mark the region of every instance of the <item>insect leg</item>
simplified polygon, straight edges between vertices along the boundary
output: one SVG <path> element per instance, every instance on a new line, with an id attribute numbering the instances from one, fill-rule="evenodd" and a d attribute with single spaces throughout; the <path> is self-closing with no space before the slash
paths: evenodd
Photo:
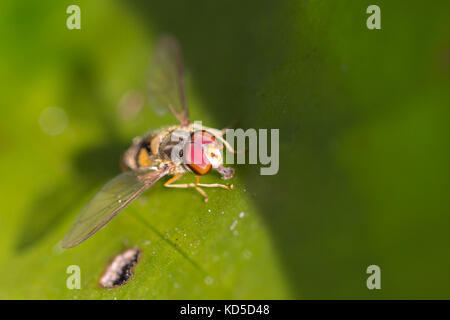
<path id="1" fill-rule="evenodd" d="M 171 184 L 174 182 L 179 179 L 182 175 L 180 174 L 178 175 L 176 175 L 167 181 L 164 185 L 165 187 L 180 188 L 194 188 L 204 197 L 204 201 L 207 202 L 208 200 L 207 194 L 196 184 L 192 183 L 186 184 Z"/>
<path id="2" fill-rule="evenodd" d="M 221 184 L 220 184 L 214 183 L 216 184 L 197 184 L 197 186 L 204 187 L 208 187 L 215 188 L 217 187 L 230 190 L 234 187 L 232 183 L 230 186 L 229 186 Z"/>
<path id="3" fill-rule="evenodd" d="M 170 185 L 177 180 L 183 175 L 179 174 L 176 174 L 178 175 L 175 175 L 171 178 L 165 183 L 164 182 L 164 186 L 169 187 L 169 186 L 172 187 L 175 185 Z"/>
<path id="4" fill-rule="evenodd" d="M 220 139 L 229 151 L 236 154 L 239 153 L 239 152 L 232 148 L 230 144 L 224 139 L 222 137 L 218 138 Z"/>
<path id="5" fill-rule="evenodd" d="M 181 126 L 186 126 L 189 122 L 185 120 L 185 113 L 180 113 L 176 112 L 174 108 L 173 108 L 169 103 L 168 108 L 171 112 L 177 119 L 180 123 Z"/>
<path id="6" fill-rule="evenodd" d="M 195 189 L 204 197 L 204 201 L 207 202 L 208 202 L 209 199 L 205 191 L 199 187 L 197 186 L 195 186 Z"/>
<path id="7" fill-rule="evenodd" d="M 232 184 L 229 186 L 221 184 L 216 184 L 218 183 L 212 184 L 200 184 L 200 176 L 197 176 L 196 179 L 196 185 L 200 187 L 213 187 L 211 188 L 217 187 L 230 190 L 233 189 L 233 184 Z"/>
<path id="8" fill-rule="evenodd" d="M 212 133 L 215 137 L 221 141 L 229 151 L 236 154 L 239 151 L 234 150 L 231 146 L 223 137 L 223 136 L 225 133 L 227 128 L 226 128 L 222 130 L 218 130 L 213 128 L 205 127 L 205 129 Z"/>
<path id="9" fill-rule="evenodd" d="M 229 151 L 236 154 L 239 153 L 239 152 L 234 149 L 233 148 L 221 135 L 216 135 L 216 139 L 217 137 L 225 146 Z"/>

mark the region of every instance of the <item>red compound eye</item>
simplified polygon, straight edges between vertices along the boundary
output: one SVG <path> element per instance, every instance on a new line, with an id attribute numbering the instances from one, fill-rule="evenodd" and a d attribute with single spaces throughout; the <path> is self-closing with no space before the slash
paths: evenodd
<path id="1" fill-rule="evenodd" d="M 191 142 L 186 145 L 185 154 L 185 159 L 187 164 L 192 171 L 198 175 L 202 175 L 206 174 L 211 170 L 212 166 L 205 155 L 202 146 L 207 144 L 211 144 L 216 142 L 215 136 L 206 131 L 202 130 L 203 131 L 196 131 L 191 134 Z"/>
<path id="2" fill-rule="evenodd" d="M 202 130 L 203 131 L 196 131 L 191 134 L 191 141 L 195 143 L 202 144 L 210 144 L 215 142 L 216 140 L 215 136 L 206 131 Z"/>
<path id="3" fill-rule="evenodd" d="M 202 145 L 198 143 L 191 142 L 186 145 L 185 154 L 185 160 L 190 169 L 195 173 L 199 175 L 203 175 L 208 173 L 211 170 L 212 166 L 204 154 L 203 150 Z"/>

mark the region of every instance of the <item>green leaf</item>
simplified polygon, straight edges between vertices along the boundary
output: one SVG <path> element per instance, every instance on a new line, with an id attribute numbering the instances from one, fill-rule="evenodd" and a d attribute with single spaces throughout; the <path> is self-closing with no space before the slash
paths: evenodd
<path id="1" fill-rule="evenodd" d="M 23 57 L 14 57 L 12 52 L 5 53 L 17 70 L 11 76 L 11 92 L 2 98 L 2 105 L 17 104 L 20 108 L 1 109 L 8 115 L 0 117 L 2 142 L 0 165 L 2 172 L 1 192 L 4 205 L 0 219 L 3 231 L 0 237 L 0 272 L 5 275 L 0 281 L 0 298 L 19 299 L 129 299 L 286 298 L 289 292 L 266 226 L 253 202 L 252 191 L 243 183 L 239 173 L 229 182 L 234 184 L 234 191 L 208 189 L 209 203 L 204 203 L 202 196 L 195 191 L 163 188 L 163 180 L 159 182 L 123 211 L 94 236 L 75 248 L 61 251 L 58 244 L 82 207 L 102 185 L 119 173 L 119 158 L 134 136 L 163 125 L 175 124 L 176 120 L 169 115 L 157 116 L 146 103 L 138 117 L 126 120 L 119 106 L 128 92 L 145 98 L 148 59 L 157 35 L 149 41 L 146 33 L 128 12 L 118 5 L 99 6 L 94 4 L 82 3 L 82 13 L 86 11 L 80 32 L 48 28 L 58 23 L 64 8 L 55 2 L 44 7 L 35 7 L 40 22 L 32 34 L 47 43 L 45 48 L 29 43 L 40 54 L 53 56 L 38 61 L 25 52 Z M 126 249 L 136 246 L 142 251 L 142 256 L 134 271 L 134 277 L 122 287 L 111 289 L 100 288 L 97 281 L 112 258 Z M 193 119 L 205 120 L 204 124 L 221 128 L 227 124 L 217 120 L 201 103 L 200 93 L 190 89 L 188 95 Z M 45 119 L 42 112 L 51 106 L 61 108 L 69 121 L 61 135 L 49 135 L 48 126 L 65 126 L 57 119 Z M 69 290 L 65 284 L 70 275 L 66 271 L 70 265 L 79 265 L 81 272 L 81 290 Z M 217 173 L 201 179 L 206 183 L 216 182 L 221 178 Z M 11 16 L 18 5 L 10 4 L 0 9 Z M 188 175 L 180 181 L 193 181 L 195 175 Z M 24 45 L 24 35 L 19 33 L 19 44 Z M 54 36 L 47 39 L 49 32 Z"/>
<path id="2" fill-rule="evenodd" d="M 423 1 L 376 1 L 381 10 L 381 30 L 367 30 L 367 8 L 373 2 L 344 0 L 249 1 L 78 1 L 82 11 L 82 30 L 66 30 L 64 16 L 68 3 L 57 0 L 43 2 L 5 0 L 0 3 L 0 87 L 4 89 L 0 97 L 0 190 L 3 207 L 0 213 L 0 298 L 354 298 L 362 299 L 393 298 L 448 298 L 450 260 L 446 254 L 449 241 L 448 163 L 449 73 L 448 17 L 450 2 L 443 0 L 424 7 Z M 86 243 L 61 253 L 53 250 L 81 208 L 104 183 L 119 173 L 118 159 L 134 137 L 158 126 L 175 123 L 171 115 L 159 116 L 146 106 L 138 118 L 129 119 L 117 110 L 126 93 L 145 94 L 148 59 L 158 35 L 168 32 L 180 39 L 187 67 L 188 98 L 192 118 L 218 129 L 236 121 L 239 128 L 280 128 L 280 170 L 276 176 L 260 176 L 258 166 L 236 166 L 235 191 L 208 190 L 211 203 L 205 204 L 193 190 L 169 190 L 158 183 Z M 135 269 L 135 277 L 121 289 L 101 290 L 96 284 L 108 261 L 123 250 L 136 245 L 143 250 L 142 260 Z M 38 124 L 42 111 L 49 107 L 59 107 L 67 112 L 68 126 L 62 134 L 49 137 Z M 70 291 L 66 287 L 68 265 L 81 265 L 82 290 Z M 368 290 L 366 268 L 373 263 L 381 267 L 382 290 Z M 205 177 L 205 181 L 217 181 L 218 175 Z"/>

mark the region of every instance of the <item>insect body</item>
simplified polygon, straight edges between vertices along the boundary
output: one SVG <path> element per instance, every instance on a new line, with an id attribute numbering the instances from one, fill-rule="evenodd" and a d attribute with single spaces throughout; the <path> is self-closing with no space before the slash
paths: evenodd
<path id="1" fill-rule="evenodd" d="M 207 174 L 213 169 L 217 170 L 225 180 L 232 177 L 234 170 L 223 166 L 222 153 L 223 144 L 227 142 L 222 139 L 222 131 L 211 128 L 198 128 L 194 123 L 187 126 L 174 126 L 164 129 L 152 132 L 142 137 L 135 138 L 133 144 L 125 153 L 122 159 L 122 168 L 125 170 L 133 170 L 160 169 L 165 166 L 169 167 L 168 173 L 174 175 L 181 175 L 187 172 L 193 172 L 199 176 Z M 174 153 L 176 151 L 175 158 L 180 158 L 181 164 L 174 163 Z"/>
<path id="2" fill-rule="evenodd" d="M 234 170 L 223 166 L 222 152 L 223 146 L 234 152 L 223 138 L 223 131 L 214 128 L 202 127 L 195 123 L 190 123 L 188 110 L 185 101 L 183 79 L 183 68 L 181 55 L 176 42 L 171 38 L 163 38 L 156 53 L 154 67 L 150 81 L 150 90 L 155 104 L 167 107 L 179 121 L 179 125 L 155 130 L 141 137 L 134 138 L 132 145 L 124 154 L 121 160 L 122 168 L 124 172 L 114 178 L 105 185 L 82 210 L 69 230 L 62 242 L 62 247 L 69 248 L 77 245 L 86 240 L 101 228 L 137 197 L 163 177 L 168 175 L 172 176 L 163 186 L 175 188 L 194 188 L 203 195 L 204 199 L 208 202 L 208 198 L 203 188 L 214 187 L 226 189 L 232 189 L 233 185 L 215 184 L 201 184 L 199 178 L 213 170 L 218 171 L 224 179 L 229 179 L 234 175 Z M 187 172 L 192 172 L 197 175 L 196 183 L 176 184 L 174 182 Z"/>

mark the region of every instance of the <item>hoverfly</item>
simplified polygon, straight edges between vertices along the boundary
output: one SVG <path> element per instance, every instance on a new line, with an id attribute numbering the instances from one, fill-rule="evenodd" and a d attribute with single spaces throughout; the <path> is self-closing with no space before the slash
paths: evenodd
<path id="1" fill-rule="evenodd" d="M 123 172 L 104 185 L 101 189 L 82 210 L 60 244 L 64 248 L 71 248 L 86 240 L 104 226 L 123 209 L 160 179 L 168 175 L 172 176 L 163 186 L 175 188 L 195 188 L 208 202 L 208 198 L 203 188 L 212 187 L 232 189 L 234 185 L 212 184 L 201 184 L 199 178 L 214 169 L 219 172 L 223 179 L 230 179 L 234 174 L 234 169 L 224 167 L 221 152 L 224 145 L 231 151 L 235 152 L 232 148 L 223 138 L 224 130 L 198 126 L 198 124 L 190 122 L 188 110 L 185 99 L 182 56 L 176 41 L 170 37 L 163 37 L 159 43 L 154 58 L 154 68 L 150 76 L 150 92 L 155 103 L 168 109 L 179 120 L 179 125 L 159 129 L 134 139 L 131 147 L 126 150 L 121 160 Z M 196 176 L 196 183 L 174 184 L 186 172 L 193 172 Z M 176 146 L 176 153 L 186 161 L 174 161 L 173 154 Z"/>

